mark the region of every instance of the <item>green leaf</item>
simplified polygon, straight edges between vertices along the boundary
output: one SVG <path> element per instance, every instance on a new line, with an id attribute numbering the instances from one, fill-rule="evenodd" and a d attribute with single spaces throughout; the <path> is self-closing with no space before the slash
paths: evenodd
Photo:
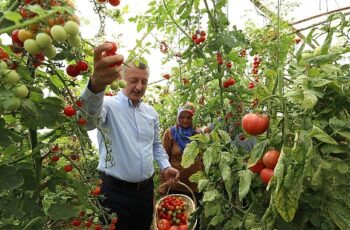
<path id="1" fill-rule="evenodd" d="M 4 18 L 6 18 L 8 20 L 12 21 L 17 24 L 19 24 L 21 19 L 22 19 L 22 16 L 18 13 L 14 11 L 5 11 L 4 14 Z"/>
<path id="2" fill-rule="evenodd" d="M 0 165 L 0 182 L 1 180 L 0 187 L 0 193 L 6 191 L 13 190 L 19 187 L 24 183 L 24 179 L 21 175 L 16 172 L 16 168 L 11 166 L 5 165 Z"/>
<path id="3" fill-rule="evenodd" d="M 193 136 L 192 135 L 189 139 L 193 141 L 197 141 L 201 143 L 209 143 L 210 139 L 209 135 L 205 135 L 205 134 L 200 133 L 198 134 L 197 134 Z"/>
<path id="4" fill-rule="evenodd" d="M 24 230 L 28 230 L 43 229 L 44 225 L 45 225 L 47 220 L 46 219 L 46 218 L 42 216 L 37 216 L 39 217 L 34 218 L 28 223 L 27 224 L 23 229 Z"/>
<path id="5" fill-rule="evenodd" d="M 184 150 L 183 156 L 182 158 L 181 165 L 183 168 L 187 168 L 191 166 L 195 161 L 196 158 L 199 153 L 199 148 L 196 141 L 193 141 L 188 144 L 187 144 L 185 149 Z"/>
<path id="6" fill-rule="evenodd" d="M 229 230 L 236 229 L 240 229 L 242 225 L 242 221 L 235 216 L 231 216 L 229 221 L 225 223 L 224 228 L 223 226 L 223 230 Z"/>
<path id="7" fill-rule="evenodd" d="M 305 109 L 309 109 L 313 108 L 316 104 L 318 100 L 316 95 L 311 91 L 310 90 L 306 90 L 302 93 L 304 94 L 304 99 L 301 105 L 301 107 Z"/>
<path id="8" fill-rule="evenodd" d="M 350 209 L 343 205 L 341 205 L 335 202 L 331 202 L 333 203 L 329 203 L 329 205 L 327 208 L 329 215 L 335 224 L 342 230 L 346 230 L 350 229 Z"/>
<path id="9" fill-rule="evenodd" d="M 248 193 L 249 192 L 252 178 L 252 174 L 250 170 L 246 169 L 248 170 L 242 170 L 238 172 L 239 178 L 240 178 L 239 183 L 239 201 L 243 201 L 242 200 Z"/>
<path id="10" fill-rule="evenodd" d="M 250 154 L 250 158 L 248 159 L 247 168 L 249 168 L 255 165 L 259 159 L 261 159 L 262 156 L 266 147 L 269 143 L 269 140 L 265 140 L 256 144 Z"/>
<path id="11" fill-rule="evenodd" d="M 232 189 L 233 183 L 232 170 L 229 165 L 227 161 L 222 160 L 219 165 L 219 168 L 221 172 L 221 175 L 224 181 L 225 187 L 226 190 L 230 201 L 232 200 Z M 227 153 L 222 153 L 222 155 L 226 154 L 230 154 L 226 152 Z"/>
<path id="12" fill-rule="evenodd" d="M 305 172 L 310 166 L 313 153 L 313 147 L 312 140 L 305 131 L 300 131 L 300 133 L 296 133 L 296 137 L 292 151 L 288 156 L 293 163 L 294 164 L 289 164 L 286 158 L 288 151 L 285 153 L 283 153 L 283 161 L 282 165 L 288 165 L 288 167 L 281 167 L 277 175 L 276 174 L 278 188 L 277 186 L 275 193 L 272 197 L 275 204 L 276 209 L 283 219 L 287 222 L 291 222 L 294 218 L 296 212 L 298 208 L 300 196 L 303 191 L 303 184 L 306 173 Z M 283 152 L 287 150 L 283 148 Z M 285 170 L 282 174 L 281 170 Z M 279 161 L 278 165 L 281 163 Z"/>
<path id="13" fill-rule="evenodd" d="M 209 182 L 209 180 L 207 179 L 201 179 L 203 180 L 199 180 L 198 184 L 198 188 L 199 192 L 205 191 L 204 190 L 207 186 Z"/>
<path id="14" fill-rule="evenodd" d="M 214 158 L 217 154 L 217 152 L 214 148 L 210 147 L 208 147 L 206 151 L 203 154 L 203 161 L 205 172 L 208 173 L 211 166 Z"/>
<path id="15" fill-rule="evenodd" d="M 310 82 L 312 87 L 322 87 L 332 82 L 331 80 L 324 79 L 314 78 L 316 79 L 311 79 Z"/>
<path id="16" fill-rule="evenodd" d="M 329 120 L 329 124 L 332 129 L 335 130 L 341 129 L 346 127 L 347 126 L 347 122 L 343 120 L 341 120 L 335 117 L 334 117 L 330 119 Z"/>
<path id="17" fill-rule="evenodd" d="M 321 152 L 325 154 L 336 153 L 346 153 L 348 152 L 348 148 L 346 146 L 342 145 L 324 144 L 326 145 L 322 145 L 322 147 L 320 149 Z"/>
<path id="18" fill-rule="evenodd" d="M 338 145 L 338 143 L 330 136 L 325 132 L 318 127 L 314 125 L 313 128 L 308 134 L 311 137 L 313 137 L 317 139 L 322 142 L 335 145 Z"/>
<path id="19" fill-rule="evenodd" d="M 342 131 L 344 132 L 338 132 L 338 134 L 345 138 L 349 141 L 350 141 L 350 132 L 346 131 Z"/>
<path id="20" fill-rule="evenodd" d="M 74 207 L 68 204 L 52 204 L 48 210 L 48 213 L 49 215 L 53 220 L 66 219 L 76 216 L 76 214 L 78 210 Z"/>
<path id="21" fill-rule="evenodd" d="M 222 130 L 218 130 L 219 136 L 221 137 L 224 144 L 225 145 L 231 142 L 231 138 L 228 133 Z"/>
<path id="22" fill-rule="evenodd" d="M 336 167 L 339 173 L 344 174 L 348 173 L 349 171 L 349 166 L 344 162 L 340 162 L 338 163 L 337 163 Z"/>
<path id="23" fill-rule="evenodd" d="M 203 202 L 208 202 L 213 201 L 221 197 L 221 195 L 218 190 L 214 189 L 206 191 L 205 190 L 203 197 Z"/>
<path id="24" fill-rule="evenodd" d="M 292 89 L 294 90 L 290 90 L 286 92 L 283 96 L 283 97 L 287 98 L 292 97 L 301 96 L 303 92 L 301 89 Z"/>

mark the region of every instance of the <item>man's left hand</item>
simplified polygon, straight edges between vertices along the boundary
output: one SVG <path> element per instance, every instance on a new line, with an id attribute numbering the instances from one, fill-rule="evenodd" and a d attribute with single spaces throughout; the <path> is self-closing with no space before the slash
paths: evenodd
<path id="1" fill-rule="evenodd" d="M 178 179 L 180 174 L 178 170 L 170 166 L 170 167 L 165 168 L 162 172 L 162 176 L 167 183 L 171 186 L 175 184 L 176 183 Z"/>

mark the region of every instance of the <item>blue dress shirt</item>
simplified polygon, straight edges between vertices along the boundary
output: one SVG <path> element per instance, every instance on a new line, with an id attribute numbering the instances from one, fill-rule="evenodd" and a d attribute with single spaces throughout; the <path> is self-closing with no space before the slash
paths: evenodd
<path id="1" fill-rule="evenodd" d="M 104 91 L 94 95 L 87 87 L 82 93 L 81 97 L 84 101 L 83 108 L 87 113 L 96 119 L 88 119 L 88 131 L 98 127 L 108 130 L 107 133 L 103 132 L 109 140 L 107 146 L 111 151 L 112 159 L 106 159 L 107 153 L 106 145 L 102 133 L 98 130 L 99 161 L 98 170 L 106 173 L 106 174 L 128 182 L 139 182 L 151 177 L 154 172 L 153 161 L 156 160 L 161 170 L 170 166 L 168 158 L 159 136 L 159 120 L 158 115 L 154 108 L 142 102 L 140 102 L 135 108 L 132 104 L 131 100 L 121 91 L 115 96 L 104 96 Z M 99 126 L 93 121 L 99 118 Z"/>

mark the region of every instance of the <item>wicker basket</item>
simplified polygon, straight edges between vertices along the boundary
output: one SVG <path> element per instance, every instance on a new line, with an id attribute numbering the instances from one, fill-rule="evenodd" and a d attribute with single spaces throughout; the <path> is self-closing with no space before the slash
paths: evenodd
<path id="1" fill-rule="evenodd" d="M 192 196 L 192 198 L 186 195 L 182 194 L 172 194 L 168 195 L 170 189 L 170 185 L 167 191 L 166 195 L 159 199 L 156 203 L 153 215 L 153 229 L 156 230 L 157 230 L 157 223 L 158 217 L 157 208 L 160 203 L 167 197 L 172 196 L 180 197 L 188 204 L 187 211 L 187 215 L 189 215 L 193 212 L 194 212 L 197 206 L 196 199 L 194 194 L 191 188 L 185 184 L 179 181 L 177 183 L 183 186 L 188 189 Z M 194 224 L 189 230 L 194 230 L 196 226 L 197 222 L 197 219 Z M 167 183 L 164 183 L 159 186 L 160 187 L 167 185 Z"/>

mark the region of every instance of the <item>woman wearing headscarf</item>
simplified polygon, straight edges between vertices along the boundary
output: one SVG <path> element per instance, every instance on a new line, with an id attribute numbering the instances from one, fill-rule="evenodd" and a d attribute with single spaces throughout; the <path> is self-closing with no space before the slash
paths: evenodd
<path id="1" fill-rule="evenodd" d="M 197 184 L 189 181 L 189 177 L 203 168 L 201 159 L 199 157 L 190 167 L 186 168 L 181 167 L 181 162 L 185 147 L 191 142 L 190 137 L 199 133 L 201 131 L 195 128 L 192 121 L 195 111 L 195 107 L 192 102 L 187 102 L 186 104 L 178 108 L 176 124 L 165 131 L 163 138 L 163 145 L 169 157 L 170 164 L 180 172 L 179 180 L 183 183 L 189 186 L 194 193 L 197 199 L 201 198 L 198 192 Z M 171 187 L 168 194 L 174 194 L 178 193 L 188 195 L 189 197 L 193 197 L 187 188 L 180 184 L 175 184 L 177 185 Z M 167 186 L 161 186 L 159 192 L 164 193 L 168 190 Z M 161 183 L 165 183 L 162 180 Z"/>

